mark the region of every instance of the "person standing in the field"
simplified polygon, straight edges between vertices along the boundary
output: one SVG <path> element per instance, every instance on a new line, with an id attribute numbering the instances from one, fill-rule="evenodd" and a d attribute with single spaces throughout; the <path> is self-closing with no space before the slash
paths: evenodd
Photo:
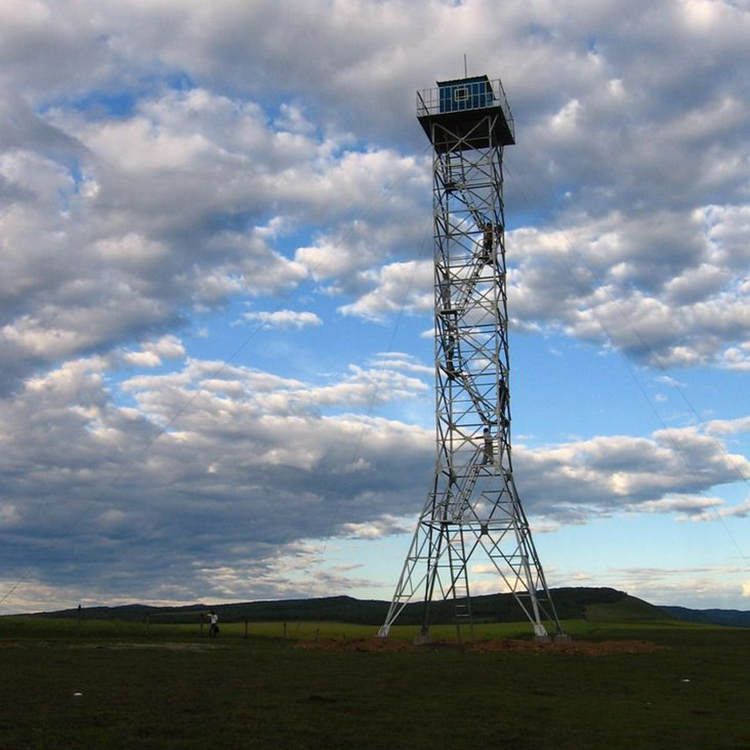
<path id="1" fill-rule="evenodd" d="M 219 631 L 218 622 L 218 616 L 213 609 L 209 614 L 209 620 L 210 624 L 209 631 L 209 637 L 214 638 L 218 635 Z"/>

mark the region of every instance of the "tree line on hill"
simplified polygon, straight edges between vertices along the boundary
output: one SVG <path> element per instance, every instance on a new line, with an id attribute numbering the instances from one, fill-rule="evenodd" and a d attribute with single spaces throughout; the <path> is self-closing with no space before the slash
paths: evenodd
<path id="1" fill-rule="evenodd" d="M 199 615 L 215 610 L 223 622 L 242 621 L 247 618 L 251 622 L 276 621 L 332 621 L 376 625 L 383 624 L 390 602 L 375 600 L 361 600 L 347 596 L 224 604 L 196 604 L 178 607 L 166 607 L 135 604 L 111 607 L 89 607 L 80 609 L 81 619 L 143 621 L 147 614 L 155 621 L 159 619 L 173 623 L 194 622 Z M 615 603 L 627 596 L 624 592 L 609 588 L 556 588 L 551 591 L 559 619 L 579 619 L 584 617 L 586 608 L 593 604 Z M 475 622 L 517 622 L 526 619 L 515 597 L 509 593 L 471 597 L 472 616 Z M 431 603 L 432 623 L 452 622 L 454 613 L 452 600 Z M 406 605 L 398 620 L 399 624 L 417 624 L 421 622 L 423 607 L 421 601 Z M 35 613 L 35 616 L 62 618 L 79 617 L 77 608 L 53 612 Z"/>
<path id="2" fill-rule="evenodd" d="M 340 622 L 378 626 L 384 622 L 390 602 L 375 600 L 361 600 L 347 596 L 332 597 L 223 604 L 194 604 L 180 607 L 154 606 L 135 604 L 111 607 L 93 607 L 36 613 L 31 616 L 53 618 L 79 618 L 89 620 L 113 620 L 142 622 L 148 617 L 153 623 L 193 623 L 213 609 L 219 616 L 221 622 L 296 622 L 301 621 Z M 551 593 L 559 619 L 596 619 L 605 618 L 617 621 L 679 620 L 744 627 L 750 627 L 750 612 L 727 610 L 693 610 L 681 607 L 658 607 L 614 589 L 605 587 L 566 587 L 553 589 Z M 473 622 L 518 622 L 527 619 L 513 594 L 490 594 L 471 598 Z M 454 609 L 452 600 L 431 603 L 431 623 L 453 623 Z M 406 606 L 396 622 L 401 625 L 421 624 L 424 604 L 416 602 Z"/>

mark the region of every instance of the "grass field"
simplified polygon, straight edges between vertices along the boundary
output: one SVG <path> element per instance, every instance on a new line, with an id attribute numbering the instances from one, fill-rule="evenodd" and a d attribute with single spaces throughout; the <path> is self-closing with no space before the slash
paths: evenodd
<path id="1" fill-rule="evenodd" d="M 750 631 L 686 625 L 682 623 L 565 623 L 577 640 L 640 639 L 665 647 L 650 653 L 614 653 L 598 656 L 564 653 L 552 647 L 542 652 L 481 651 L 444 645 L 404 651 L 356 651 L 299 648 L 301 640 L 318 638 L 354 639 L 373 635 L 373 627 L 330 623 L 289 623 L 285 640 L 283 623 L 250 624 L 244 639 L 244 624 L 225 624 L 217 641 L 199 637 L 197 626 L 152 625 L 146 637 L 143 625 L 85 622 L 79 637 L 76 621 L 2 618 L 0 627 L 0 748 L 4 750 L 76 748 L 169 748 L 273 749 L 476 748 L 527 749 L 544 747 L 645 750 L 652 748 L 750 748 L 747 708 L 750 703 Z M 527 624 L 477 625 L 476 639 L 527 636 Z M 394 628 L 393 639 L 410 640 L 415 629 Z M 452 637 L 454 630 L 435 628 L 434 637 Z"/>

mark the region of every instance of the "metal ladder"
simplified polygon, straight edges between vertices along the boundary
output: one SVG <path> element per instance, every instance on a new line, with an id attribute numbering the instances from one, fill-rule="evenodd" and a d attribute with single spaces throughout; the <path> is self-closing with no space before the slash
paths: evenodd
<path id="1" fill-rule="evenodd" d="M 458 643 L 463 643 L 462 629 L 468 627 L 470 643 L 474 641 L 473 624 L 468 577 L 463 530 L 457 532 L 460 549 L 460 555 L 458 555 L 458 561 L 454 560 L 455 553 L 453 552 L 455 540 L 451 540 L 448 549 L 448 555 L 451 578 L 453 582 L 451 593 L 454 601 L 454 616 Z M 454 574 L 456 565 L 461 565 L 457 575 Z"/>

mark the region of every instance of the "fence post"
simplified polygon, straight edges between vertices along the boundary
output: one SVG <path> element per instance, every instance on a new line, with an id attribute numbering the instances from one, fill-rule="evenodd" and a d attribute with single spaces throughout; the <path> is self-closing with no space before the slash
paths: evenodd
<path id="1" fill-rule="evenodd" d="M 77 609 L 77 634 L 80 638 L 82 634 L 82 607 L 80 602 Z"/>

